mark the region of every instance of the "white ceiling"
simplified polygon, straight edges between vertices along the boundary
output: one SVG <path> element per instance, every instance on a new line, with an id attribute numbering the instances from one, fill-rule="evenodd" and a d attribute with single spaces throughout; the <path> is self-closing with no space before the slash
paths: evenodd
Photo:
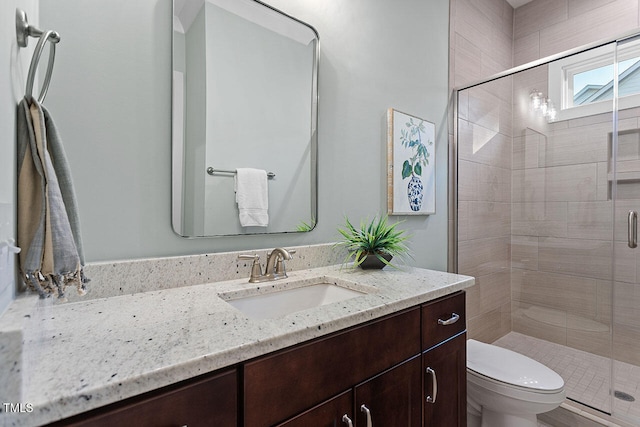
<path id="1" fill-rule="evenodd" d="M 519 7 L 532 1 L 533 0 L 507 0 L 508 3 L 515 9 Z"/>

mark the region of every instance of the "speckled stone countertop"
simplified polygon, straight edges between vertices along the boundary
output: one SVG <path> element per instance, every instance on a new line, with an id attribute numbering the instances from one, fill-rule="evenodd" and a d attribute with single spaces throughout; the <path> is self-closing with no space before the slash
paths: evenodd
<path id="1" fill-rule="evenodd" d="M 29 314 L 21 317 L 16 308 L 7 315 L 19 317 L 23 323 L 23 380 L 20 402 L 34 406 L 32 413 L 0 413 L 0 424 L 10 426 L 35 426 L 55 421 L 227 366 L 374 319 L 473 286 L 474 278 L 430 270 L 413 268 L 367 271 L 329 266 L 293 271 L 287 279 L 259 284 L 248 284 L 247 278 L 224 280 L 213 283 L 158 290 L 64 304 L 54 304 L 39 301 Z M 218 294 L 239 296 L 265 292 L 318 282 L 318 278 L 369 293 L 362 296 L 290 314 L 280 318 L 259 320 L 249 318 L 223 300 Z"/>

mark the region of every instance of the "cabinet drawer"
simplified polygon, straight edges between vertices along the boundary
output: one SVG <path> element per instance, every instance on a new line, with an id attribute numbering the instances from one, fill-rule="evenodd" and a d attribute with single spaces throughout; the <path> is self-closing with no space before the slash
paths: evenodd
<path id="1" fill-rule="evenodd" d="M 427 349 L 465 330 L 466 328 L 465 303 L 465 294 L 462 290 L 461 292 L 430 302 L 422 306 L 422 345 L 423 349 Z M 460 317 L 456 322 L 454 314 Z"/>
<path id="2" fill-rule="evenodd" d="M 183 385 L 172 386 L 83 414 L 72 418 L 55 423 L 50 426 L 97 427 L 130 426 L 142 427 L 181 426 L 200 426 L 237 427 L 237 373 L 235 369 L 195 380 L 191 380 Z"/>
<path id="3" fill-rule="evenodd" d="M 343 332 L 267 356 L 244 364 L 244 425 L 256 427 L 273 425 L 304 411 L 325 400 L 415 355 L 420 353 L 420 308 L 416 308 L 353 328 Z"/>

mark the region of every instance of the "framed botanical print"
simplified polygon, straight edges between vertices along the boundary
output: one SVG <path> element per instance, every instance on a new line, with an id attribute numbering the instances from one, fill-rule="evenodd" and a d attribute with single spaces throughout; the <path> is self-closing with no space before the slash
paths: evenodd
<path id="1" fill-rule="evenodd" d="M 428 121 L 390 108 L 388 112 L 387 180 L 388 190 L 388 214 L 395 215 L 422 215 L 435 214 L 435 124 Z"/>

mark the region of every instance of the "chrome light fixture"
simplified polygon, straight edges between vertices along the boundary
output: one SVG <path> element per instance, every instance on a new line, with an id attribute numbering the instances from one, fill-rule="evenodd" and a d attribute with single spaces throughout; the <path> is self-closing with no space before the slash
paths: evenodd
<path id="1" fill-rule="evenodd" d="M 529 94 L 531 102 L 531 107 L 533 111 L 539 114 L 549 122 L 554 122 L 557 115 L 557 112 L 553 103 L 550 98 L 545 97 L 543 93 L 538 91 L 537 89 L 533 89 Z"/>
<path id="2" fill-rule="evenodd" d="M 534 89 L 530 92 L 531 104 L 531 105 L 534 111 L 536 111 L 540 108 L 542 103 L 544 99 L 544 96 L 542 92 L 540 92 L 535 89 Z"/>

